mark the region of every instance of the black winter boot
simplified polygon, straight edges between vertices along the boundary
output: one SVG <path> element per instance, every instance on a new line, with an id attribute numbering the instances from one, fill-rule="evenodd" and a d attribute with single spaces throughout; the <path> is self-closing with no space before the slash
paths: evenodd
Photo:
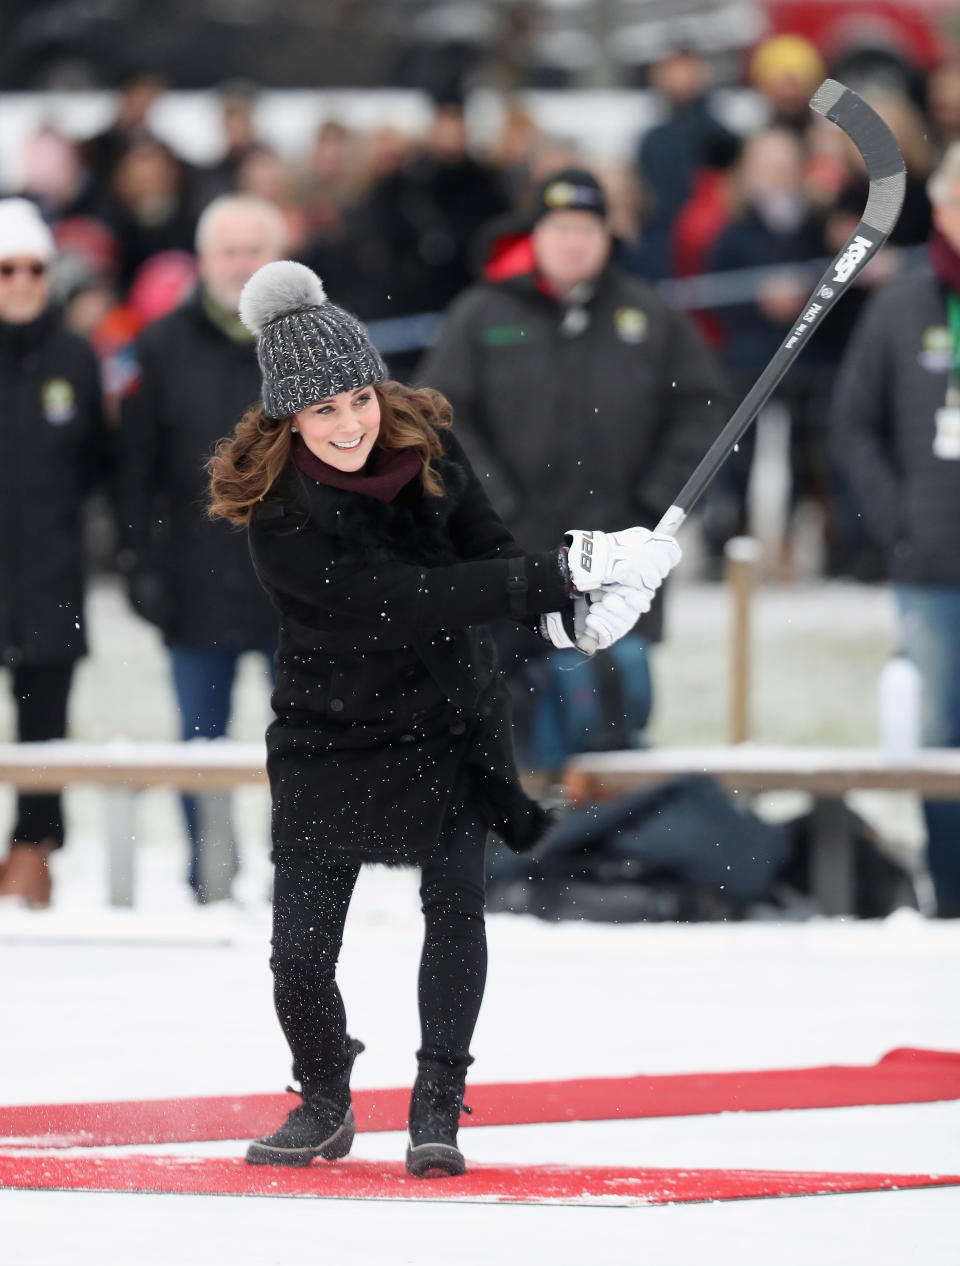
<path id="1" fill-rule="evenodd" d="M 329 1161 L 345 1157 L 349 1152 L 356 1132 L 350 1098 L 349 1081 L 354 1061 L 365 1048 L 361 1041 L 347 1037 L 346 1068 L 336 1079 L 316 1087 L 304 1082 L 302 1090 L 302 1103 L 290 1112 L 286 1121 L 277 1131 L 250 1144 L 246 1154 L 246 1163 L 307 1167 L 318 1156 Z"/>
<path id="2" fill-rule="evenodd" d="M 466 1172 L 465 1158 L 457 1145 L 457 1133 L 461 1111 L 470 1113 L 470 1109 L 463 1104 L 466 1072 L 423 1060 L 420 1065 L 411 1097 L 408 1146 L 406 1154 L 406 1168 L 410 1174 L 419 1177 L 438 1177 L 458 1175 Z"/>

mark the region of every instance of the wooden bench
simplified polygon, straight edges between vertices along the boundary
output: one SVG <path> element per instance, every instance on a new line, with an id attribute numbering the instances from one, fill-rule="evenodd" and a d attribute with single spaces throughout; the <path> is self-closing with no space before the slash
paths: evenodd
<path id="1" fill-rule="evenodd" d="M 814 894 L 825 914 L 842 914 L 854 909 L 854 854 L 843 811 L 843 795 L 858 789 L 905 790 L 927 798 L 960 799 L 960 749 L 924 749 L 903 760 L 893 760 L 875 748 L 792 748 L 744 744 L 730 747 L 674 748 L 581 755 L 568 763 L 564 777 L 565 791 L 574 806 L 695 774 L 713 777 L 730 790 L 748 794 L 781 789 L 805 790 L 814 796 L 815 826 L 812 879 Z M 70 785 L 95 784 L 105 788 L 109 899 L 112 905 L 133 906 L 135 885 L 134 812 L 136 794 L 143 789 L 162 786 L 184 793 L 222 792 L 249 785 L 266 786 L 265 749 L 262 744 L 198 740 L 191 742 L 136 743 L 120 741 L 106 743 L 50 742 L 0 745 L 0 781 L 26 792 L 57 792 Z"/>
<path id="2" fill-rule="evenodd" d="M 587 754 L 571 759 L 564 771 L 564 789 L 573 806 L 606 799 L 678 778 L 701 774 L 715 779 L 731 791 L 749 794 L 782 789 L 802 790 L 814 796 L 814 829 L 811 882 L 813 894 L 825 915 L 850 913 L 855 907 L 855 855 L 843 801 L 844 794 L 857 790 L 907 791 L 929 799 L 960 799 L 960 749 L 922 749 L 903 759 L 893 759 L 877 748 L 837 748 L 783 747 L 743 744 L 734 746 L 660 749 Z"/>
<path id="3" fill-rule="evenodd" d="M 136 792 L 156 786 L 195 794 L 229 791 L 244 785 L 267 785 L 264 744 L 198 740 L 189 742 L 134 743 L 130 742 L 86 743 L 67 741 L 0 745 L 0 781 L 29 793 L 55 793 L 70 785 L 93 784 L 105 787 L 109 901 L 113 906 L 133 906 L 135 885 L 134 812 Z"/>

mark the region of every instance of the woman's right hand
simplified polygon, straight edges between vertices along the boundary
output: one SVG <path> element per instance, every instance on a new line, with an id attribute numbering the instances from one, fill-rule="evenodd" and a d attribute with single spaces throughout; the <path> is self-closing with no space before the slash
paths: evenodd
<path id="1" fill-rule="evenodd" d="M 571 530 L 565 536 L 568 552 L 568 563 L 573 586 L 579 593 L 588 593 L 609 585 L 623 585 L 647 591 L 651 599 L 665 577 L 681 559 L 681 549 L 673 536 L 652 532 L 640 526 L 615 533 L 605 533 L 597 531 Z"/>

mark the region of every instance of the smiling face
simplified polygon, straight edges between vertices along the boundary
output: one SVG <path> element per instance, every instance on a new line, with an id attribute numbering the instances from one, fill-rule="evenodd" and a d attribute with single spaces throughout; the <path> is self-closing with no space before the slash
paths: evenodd
<path id="1" fill-rule="evenodd" d="M 380 426 L 380 404 L 372 384 L 347 392 L 343 392 L 320 401 L 298 412 L 293 420 L 305 443 L 313 454 L 334 468 L 346 472 L 358 471 L 363 467 L 379 434 Z"/>

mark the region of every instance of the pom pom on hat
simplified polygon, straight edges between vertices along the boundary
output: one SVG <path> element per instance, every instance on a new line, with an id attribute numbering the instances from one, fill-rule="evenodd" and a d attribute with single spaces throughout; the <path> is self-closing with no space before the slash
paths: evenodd
<path id="1" fill-rule="evenodd" d="M 260 335 L 266 326 L 282 317 L 324 304 L 327 296 L 320 278 L 305 265 L 292 261 L 277 261 L 264 265 L 251 276 L 241 292 L 238 308 L 241 321 L 255 335 Z"/>

